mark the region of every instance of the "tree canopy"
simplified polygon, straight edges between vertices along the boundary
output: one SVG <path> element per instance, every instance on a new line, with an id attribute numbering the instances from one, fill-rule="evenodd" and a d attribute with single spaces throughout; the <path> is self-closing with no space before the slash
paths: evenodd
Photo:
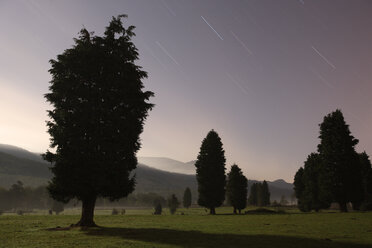
<path id="1" fill-rule="evenodd" d="M 197 160 L 195 164 L 196 168 L 196 176 L 198 184 L 198 191 L 199 193 L 198 204 L 205 207 L 210 209 L 210 214 L 215 214 L 215 208 L 221 206 L 225 198 L 225 183 L 226 179 L 225 172 L 225 163 L 226 161 L 224 152 L 223 145 L 219 136 L 214 130 L 211 130 L 203 141 L 200 150 Z"/>
<path id="2" fill-rule="evenodd" d="M 147 78 L 147 73 L 139 66 L 134 63 L 138 60 L 138 52 L 131 40 L 134 35 L 134 26 L 124 27 L 122 21 L 125 15 L 121 15 L 112 19 L 105 31 L 103 36 L 96 36 L 84 28 L 80 32 L 80 36 L 74 39 L 75 43 L 72 48 L 67 49 L 54 60 L 50 60 L 51 66 L 50 72 L 52 76 L 49 88 L 50 92 L 45 95 L 46 99 L 54 108 L 48 112 L 50 119 L 47 123 L 49 133 L 51 137 L 51 146 L 56 152 L 48 151 L 44 154 L 44 158 L 52 164 L 51 170 L 54 176 L 49 185 L 48 190 L 54 199 L 64 202 L 74 198 L 81 200 L 83 204 L 81 221 L 77 225 L 89 226 L 94 225 L 93 218 L 94 205 L 97 197 L 106 197 L 113 201 L 126 196 L 134 190 L 135 184 L 135 178 L 131 175 L 131 171 L 136 168 L 137 162 L 136 153 L 141 146 L 139 136 L 143 129 L 144 122 L 153 105 L 147 101 L 155 94 L 149 91 L 144 91 L 143 79 Z"/>
<path id="3" fill-rule="evenodd" d="M 227 198 L 228 202 L 232 205 L 234 209 L 235 214 L 237 209 L 239 212 L 246 207 L 247 201 L 248 180 L 247 179 L 243 174 L 242 170 L 238 167 L 239 166 L 235 164 L 233 165 L 232 165 L 231 169 L 227 176 L 226 193 Z"/>

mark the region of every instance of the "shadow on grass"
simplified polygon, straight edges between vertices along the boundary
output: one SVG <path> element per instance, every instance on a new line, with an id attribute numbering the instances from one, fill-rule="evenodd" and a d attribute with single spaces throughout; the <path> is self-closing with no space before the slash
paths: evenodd
<path id="1" fill-rule="evenodd" d="M 321 248 L 333 248 L 337 247 L 354 248 L 371 248 L 372 246 L 349 243 L 345 243 L 328 240 L 321 240 L 305 238 L 284 236 L 266 235 L 250 235 L 228 234 L 221 234 L 205 233 L 197 231 L 186 231 L 167 229 L 145 228 L 116 228 L 100 227 L 98 228 L 92 228 L 85 231 L 86 235 L 120 237 L 129 240 L 134 240 L 152 243 L 153 244 L 159 244 L 174 245 L 180 247 L 202 247 L 209 248 L 222 247 L 226 248 L 231 247 L 247 247 L 264 248 L 268 247 L 303 248 L 308 248 L 312 247 Z"/>

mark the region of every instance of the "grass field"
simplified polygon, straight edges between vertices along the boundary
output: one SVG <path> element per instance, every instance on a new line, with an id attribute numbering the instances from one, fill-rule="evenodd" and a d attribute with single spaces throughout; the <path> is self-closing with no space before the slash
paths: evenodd
<path id="1" fill-rule="evenodd" d="M 97 210 L 95 220 L 100 227 L 84 230 L 77 228 L 58 230 L 57 226 L 66 227 L 79 220 L 78 210 L 66 210 L 63 215 L 55 216 L 44 215 L 47 212 L 38 212 L 21 216 L 7 214 L 0 216 L 0 247 L 208 247 L 294 247 L 298 248 L 315 247 L 372 247 L 372 213 L 334 213 L 330 212 L 318 213 L 300 213 L 296 211 L 289 211 L 284 214 L 262 214 L 230 215 L 231 208 L 217 209 L 218 215 L 214 216 L 207 215 L 203 209 L 178 210 L 177 215 L 172 216 L 168 214 L 160 216 L 151 215 L 151 210 L 127 210 L 125 215 L 111 215 L 111 210 Z M 185 215 L 180 215 L 181 211 Z"/>

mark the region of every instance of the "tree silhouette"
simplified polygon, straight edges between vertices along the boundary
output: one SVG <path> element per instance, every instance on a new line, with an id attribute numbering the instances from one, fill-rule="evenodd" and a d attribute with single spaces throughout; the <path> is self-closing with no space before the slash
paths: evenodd
<path id="1" fill-rule="evenodd" d="M 176 194 L 172 194 L 168 199 L 168 204 L 169 210 L 172 215 L 175 214 L 176 211 L 179 206 L 180 203 L 179 202 L 176 196 L 174 195 Z"/>
<path id="2" fill-rule="evenodd" d="M 185 190 L 183 197 L 183 205 L 185 208 L 189 208 L 190 207 L 192 202 L 192 198 L 191 191 L 189 187 L 188 186 Z"/>
<path id="3" fill-rule="evenodd" d="M 257 206 L 258 204 L 258 191 L 259 183 L 253 183 L 250 189 L 250 191 L 248 200 L 248 204 L 251 205 Z"/>
<path id="4" fill-rule="evenodd" d="M 309 211 L 314 210 L 318 212 L 320 209 L 324 209 L 329 208 L 331 202 L 322 200 L 329 197 L 321 197 L 321 192 L 319 186 L 319 180 L 321 173 L 322 165 L 322 161 L 319 153 L 311 153 L 308 157 L 304 164 L 304 168 L 301 167 L 296 175 L 294 184 L 296 193 L 300 190 L 302 190 L 297 196 L 299 200 L 298 205 L 301 211 Z M 298 184 L 301 182 L 301 185 Z"/>
<path id="5" fill-rule="evenodd" d="M 352 136 L 349 129 L 340 110 L 337 110 L 325 116 L 323 121 L 320 125 L 320 143 L 318 146 L 318 151 L 322 160 L 322 171 L 319 180 L 322 201 L 328 202 L 331 201 L 335 201 L 339 203 L 341 211 L 346 212 L 347 208 L 346 206 L 347 202 L 352 202 L 354 208 L 358 208 L 363 199 L 363 191 L 362 180 L 360 172 L 360 166 L 358 154 L 356 153 L 355 148 L 359 141 Z"/>
<path id="6" fill-rule="evenodd" d="M 218 134 L 213 130 L 211 130 L 203 141 L 201 146 L 200 151 L 195 164 L 196 168 L 196 174 L 198 185 L 199 198 L 198 199 L 198 204 L 205 207 L 210 209 L 210 214 L 215 214 L 215 208 L 221 206 L 225 198 L 225 182 L 226 178 L 225 173 L 225 157 L 222 143 L 220 138 Z"/>
<path id="7" fill-rule="evenodd" d="M 243 210 L 246 206 L 247 200 L 247 191 L 248 183 L 247 179 L 243 174 L 242 170 L 238 167 L 239 166 L 235 164 L 233 165 L 232 165 L 231 169 L 227 176 L 226 193 L 227 198 L 229 203 L 233 206 L 234 210 L 233 210 L 235 215 L 236 214 L 236 210 L 238 210 L 240 215 L 242 208 Z"/>
<path id="8" fill-rule="evenodd" d="M 49 71 L 52 76 L 49 89 L 50 93 L 45 95 L 46 99 L 54 108 L 48 112 L 50 119 L 47 123 L 48 131 L 51 136 L 51 148 L 55 148 L 55 152 L 47 151 L 43 157 L 52 164 L 51 169 L 54 175 L 48 187 L 49 192 L 54 199 L 64 202 L 76 198 L 82 201 L 82 211 L 81 220 L 75 225 L 84 226 L 94 226 L 93 216 L 95 204 L 97 197 L 106 197 L 113 201 L 126 196 L 134 190 L 135 184 L 135 178 L 129 174 L 137 165 L 136 153 L 140 147 L 139 135 L 143 130 L 143 125 L 149 110 L 154 106 L 146 101 L 154 94 L 149 91 L 144 91 L 142 80 L 147 77 L 147 73 L 134 63 L 138 58 L 138 51 L 132 41 L 134 26 L 124 27 L 122 21 L 125 15 L 121 15 L 113 18 L 107 27 L 103 36 L 95 36 L 84 28 L 80 32 L 79 38 L 74 39 L 76 45 L 57 56 L 57 60 L 50 60 L 51 67 Z"/>

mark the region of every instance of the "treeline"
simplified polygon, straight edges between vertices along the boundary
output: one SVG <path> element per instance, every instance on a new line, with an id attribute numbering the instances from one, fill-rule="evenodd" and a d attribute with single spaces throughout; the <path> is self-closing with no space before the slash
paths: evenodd
<path id="1" fill-rule="evenodd" d="M 353 210 L 372 210 L 372 169 L 369 157 L 365 152 L 361 153 L 356 152 L 355 147 L 359 141 L 352 136 L 348 126 L 345 121 L 341 110 L 337 110 L 324 117 L 323 121 L 320 125 L 320 143 L 318 146 L 318 152 L 310 154 L 302 167 L 297 172 L 294 178 L 294 188 L 298 202 L 298 206 L 301 211 L 307 211 L 325 209 L 329 208 L 331 203 L 335 202 L 339 204 L 340 210 L 344 212 L 348 211 L 347 204 L 351 202 Z"/>
<path id="2" fill-rule="evenodd" d="M 259 206 L 266 206 L 270 205 L 270 194 L 268 184 L 265 180 L 262 183 L 258 182 L 259 183 L 255 183 L 251 186 L 250 193 L 248 200 L 248 204 L 250 205 Z"/>
<path id="3" fill-rule="evenodd" d="M 14 184 L 8 189 L 0 188 L 0 212 L 7 211 L 11 211 L 16 212 L 21 211 L 25 212 L 37 209 L 51 210 L 56 213 L 61 212 L 65 208 L 81 207 L 81 202 L 74 199 L 65 204 L 63 204 L 52 199 L 49 195 L 46 186 L 42 186 L 34 188 L 29 187 L 25 187 L 21 181 Z M 168 206 L 168 200 L 164 197 L 156 193 L 148 192 L 150 193 L 136 193 L 128 195 L 128 197 L 120 199 L 119 201 L 111 201 L 105 198 L 98 198 L 96 205 L 102 207 L 116 207 L 120 206 L 133 207 L 154 207 L 158 204 L 164 206 Z M 187 187 L 183 201 L 185 207 L 190 207 L 191 203 L 191 191 Z"/>

